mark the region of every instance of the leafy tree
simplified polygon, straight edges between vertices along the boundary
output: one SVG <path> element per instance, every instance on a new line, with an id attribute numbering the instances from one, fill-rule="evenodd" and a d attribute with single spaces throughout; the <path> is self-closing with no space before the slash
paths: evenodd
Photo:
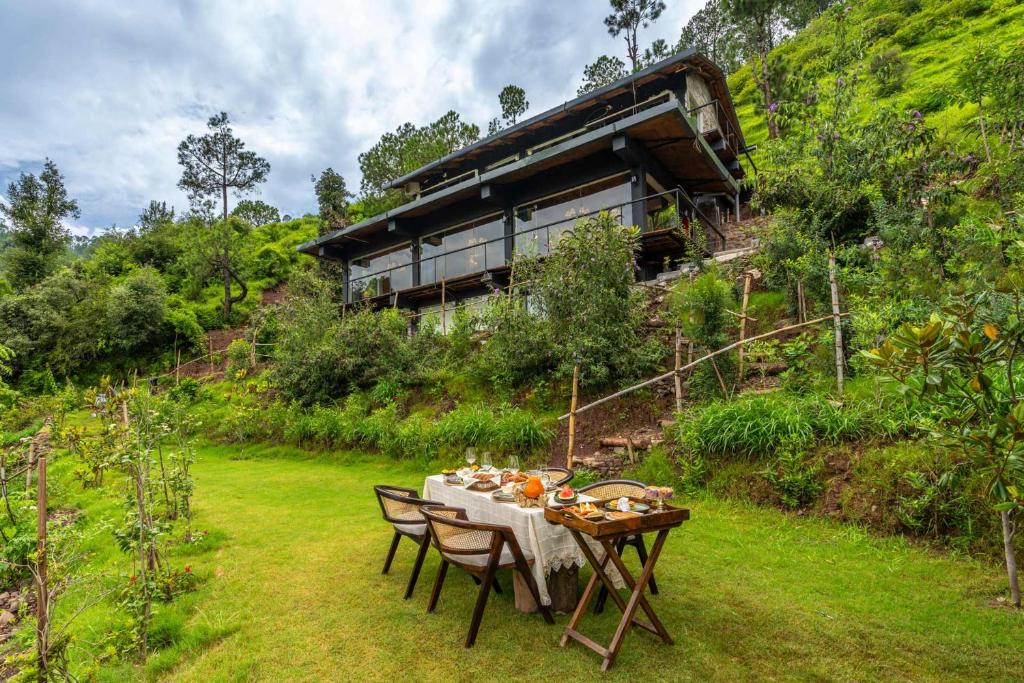
<path id="1" fill-rule="evenodd" d="M 320 174 L 319 178 L 312 175 L 311 180 L 314 184 L 314 188 L 317 198 L 321 220 L 320 235 L 347 226 L 349 219 L 349 201 L 352 196 L 347 189 L 344 178 L 330 167 L 329 167 Z"/>
<path id="2" fill-rule="evenodd" d="M 38 177 L 30 173 L 21 173 L 17 181 L 8 184 L 7 203 L 0 203 L 0 226 L 6 231 L 10 245 L 2 255 L 7 279 L 15 290 L 23 290 L 41 281 L 54 271 L 60 258 L 68 246 L 70 233 L 63 221 L 81 216 L 76 201 L 68 196 L 63 177 L 52 160 L 46 159 L 43 170 Z"/>
<path id="3" fill-rule="evenodd" d="M 784 11 L 787 4 L 784 0 L 723 0 L 723 7 L 729 14 L 746 46 L 746 50 L 754 59 L 751 69 L 752 76 L 763 97 L 768 126 L 769 139 L 776 139 L 779 135 L 779 128 L 774 116 L 776 104 L 773 98 L 772 85 L 772 67 L 769 59 L 770 53 L 782 37 L 784 29 Z"/>
<path id="4" fill-rule="evenodd" d="M 272 223 L 280 222 L 281 218 L 277 208 L 259 200 L 241 200 L 232 212 L 232 215 L 240 218 L 257 227 Z"/>
<path id="5" fill-rule="evenodd" d="M 632 71 L 638 71 L 641 67 L 641 55 L 639 50 L 637 33 L 640 27 L 645 28 L 658 19 L 666 7 L 662 0 L 609 0 L 613 12 L 603 19 L 610 35 L 617 38 L 622 33 L 627 46 L 627 55 L 631 61 Z"/>
<path id="6" fill-rule="evenodd" d="M 641 68 L 645 68 L 667 58 L 673 54 L 673 50 L 664 39 L 657 39 L 651 43 L 650 47 L 645 50 L 641 59 Z"/>
<path id="7" fill-rule="evenodd" d="M 581 96 L 623 78 L 628 75 L 625 63 L 617 57 L 603 55 L 594 62 L 584 68 L 583 82 L 577 91 L 577 95 Z"/>
<path id="8" fill-rule="evenodd" d="M 210 132 L 201 136 L 190 135 L 178 145 L 178 160 L 183 169 L 178 187 L 188 193 L 190 201 L 206 210 L 209 205 L 205 203 L 219 196 L 222 206 L 223 223 L 228 223 L 228 191 L 232 191 L 237 196 L 253 190 L 266 179 L 270 169 L 270 163 L 245 148 L 244 142 L 235 136 L 230 126 L 227 113 L 223 112 L 210 118 L 207 124 Z M 229 318 L 233 304 L 243 300 L 247 294 L 247 287 L 235 271 L 230 254 L 229 244 L 221 240 L 221 251 L 212 255 L 211 259 L 216 261 L 223 278 L 224 289 L 223 310 L 224 320 Z M 231 289 L 232 279 L 242 287 L 240 295 L 232 296 Z M 222 235 L 231 236 L 232 230 L 221 230 Z"/>
<path id="9" fill-rule="evenodd" d="M 865 353 L 866 358 L 898 381 L 904 390 L 939 410 L 939 420 L 933 428 L 935 435 L 966 456 L 976 472 L 987 479 L 986 492 L 1001 520 L 1006 565 L 1013 604 L 1020 608 L 1021 600 L 1014 545 L 1016 518 L 1024 507 L 1024 397 L 1018 393 L 1018 355 L 1024 346 L 1024 324 L 1016 311 L 998 324 L 985 320 L 983 304 L 988 295 L 984 294 L 950 308 L 943 316 L 935 315 L 923 326 L 904 325 L 879 348 Z M 1018 261 L 1014 309 L 1020 311 L 1020 270 Z"/>
<path id="10" fill-rule="evenodd" d="M 526 94 L 524 88 L 511 84 L 504 87 L 501 91 L 498 96 L 499 103 L 501 107 L 501 115 L 507 127 L 508 126 L 515 125 L 517 121 L 529 108 L 529 103 L 526 98 Z"/>
<path id="11" fill-rule="evenodd" d="M 742 44 L 736 27 L 731 16 L 723 7 L 723 0 L 710 0 L 691 17 L 682 29 L 676 50 L 681 51 L 688 48 L 693 48 L 713 61 L 728 75 L 735 71 L 740 67 L 745 56 Z"/>
<path id="12" fill-rule="evenodd" d="M 151 200 L 148 207 L 139 215 L 138 224 L 139 228 L 143 231 L 149 230 L 159 225 L 174 221 L 175 215 L 174 207 L 168 207 L 166 202 Z"/>
<path id="13" fill-rule="evenodd" d="M 157 339 L 164 325 L 166 293 L 164 283 L 158 272 L 151 268 L 143 268 L 130 273 L 124 281 L 111 288 L 107 302 L 106 316 L 112 345 L 127 351 L 133 351 Z"/>
<path id="14" fill-rule="evenodd" d="M 371 215 L 395 207 L 401 200 L 401 193 L 388 190 L 388 185 L 394 180 L 477 140 L 480 134 L 479 126 L 462 121 L 458 112 L 450 111 L 437 120 L 425 126 L 419 127 L 411 123 L 402 124 L 393 132 L 385 133 L 377 143 L 367 151 L 359 155 L 358 160 L 362 176 L 360 189 L 365 210 Z"/>
<path id="15" fill-rule="evenodd" d="M 571 377 L 575 363 L 580 363 L 583 384 L 597 386 L 634 377 L 652 368 L 660 351 L 652 352 L 651 342 L 645 343 L 641 336 L 646 298 L 634 285 L 634 259 L 639 237 L 638 228 L 621 226 L 610 214 L 603 212 L 596 217 L 581 219 L 561 237 L 554 251 L 542 260 L 524 263 L 525 280 L 530 282 L 531 303 L 535 303 L 538 313 L 546 322 L 552 345 L 555 371 L 563 377 Z"/>

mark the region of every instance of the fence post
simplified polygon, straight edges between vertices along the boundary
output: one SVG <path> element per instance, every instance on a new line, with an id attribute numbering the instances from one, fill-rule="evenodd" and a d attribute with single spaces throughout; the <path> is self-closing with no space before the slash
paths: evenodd
<path id="1" fill-rule="evenodd" d="M 674 367 L 675 373 L 674 377 L 675 399 L 676 413 L 682 412 L 682 386 L 680 369 L 682 365 L 682 341 L 681 330 L 677 327 L 675 331 Z"/>
<path id="2" fill-rule="evenodd" d="M 214 353 L 212 339 L 208 339 L 208 344 L 210 363 L 210 373 L 211 375 L 215 373 Z"/>
<path id="3" fill-rule="evenodd" d="M 742 300 L 739 335 L 739 339 L 741 343 L 738 350 L 738 371 L 737 382 L 742 383 L 744 376 L 744 346 L 742 342 L 745 340 L 745 331 L 747 319 L 747 311 L 753 275 L 752 273 L 748 272 L 744 274 L 744 287 Z"/>
<path id="4" fill-rule="evenodd" d="M 47 540 L 47 499 L 46 476 L 46 456 L 44 452 L 38 458 L 37 505 L 37 557 L 36 562 L 37 596 L 36 612 L 37 620 L 36 633 L 38 665 L 38 680 L 43 683 L 47 680 L 48 618 Z"/>
<path id="5" fill-rule="evenodd" d="M 175 378 L 175 383 L 176 385 L 180 384 L 180 358 L 181 352 L 179 348 L 176 352 Z"/>
<path id="6" fill-rule="evenodd" d="M 442 334 L 446 336 L 446 282 L 444 277 L 442 277 L 441 284 L 441 320 Z"/>
<path id="7" fill-rule="evenodd" d="M 835 343 L 835 357 L 837 377 L 837 394 L 842 397 L 844 389 L 844 357 L 839 298 L 837 282 L 835 256 L 833 251 L 829 253 L 829 275 Z"/>
<path id="8" fill-rule="evenodd" d="M 568 446 L 566 462 L 567 469 L 573 470 L 573 461 L 575 441 L 576 413 L 578 394 L 578 389 L 580 368 L 580 364 L 577 362 L 574 368 L 568 430 Z"/>

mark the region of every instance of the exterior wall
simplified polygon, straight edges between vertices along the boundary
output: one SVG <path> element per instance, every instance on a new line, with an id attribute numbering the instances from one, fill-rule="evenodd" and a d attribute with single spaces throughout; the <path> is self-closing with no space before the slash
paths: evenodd
<path id="1" fill-rule="evenodd" d="M 704 78 L 694 73 L 687 73 L 686 79 L 687 89 L 687 97 L 686 108 L 691 111 L 709 103 L 713 100 L 710 90 Z M 718 129 L 719 125 L 717 108 L 713 106 L 707 106 L 699 110 L 696 114 L 700 133 L 703 134 Z"/>

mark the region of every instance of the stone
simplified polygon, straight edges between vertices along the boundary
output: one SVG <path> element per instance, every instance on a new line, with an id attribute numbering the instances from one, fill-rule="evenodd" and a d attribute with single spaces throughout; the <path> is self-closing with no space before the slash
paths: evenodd
<path id="1" fill-rule="evenodd" d="M 0 610 L 0 627 L 8 626 L 14 623 L 17 619 L 16 615 L 9 611 L 5 609 L 6 610 Z"/>

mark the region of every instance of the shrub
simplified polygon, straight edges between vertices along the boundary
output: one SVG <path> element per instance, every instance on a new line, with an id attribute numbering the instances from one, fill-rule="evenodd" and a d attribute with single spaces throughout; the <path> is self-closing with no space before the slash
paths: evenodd
<path id="1" fill-rule="evenodd" d="M 631 479 L 652 485 L 675 486 L 679 478 L 675 468 L 666 450 L 659 447 L 652 447 L 643 459 L 634 467 L 626 469 L 623 473 L 623 478 Z"/>
<path id="2" fill-rule="evenodd" d="M 325 403 L 359 388 L 365 388 L 384 378 L 398 378 L 409 371 L 414 363 L 405 319 L 394 308 L 378 311 L 359 309 L 339 315 L 331 283 L 311 272 L 291 280 L 292 294 L 282 307 L 278 319 L 278 341 L 274 351 L 277 363 L 272 375 L 273 382 L 287 396 L 305 405 Z"/>
<path id="3" fill-rule="evenodd" d="M 762 473 L 784 506 L 791 509 L 805 507 L 814 501 L 823 488 L 819 478 L 822 469 L 820 460 L 809 458 L 798 442 L 788 447 L 783 447 L 775 459 Z"/>
<path id="4" fill-rule="evenodd" d="M 236 377 L 240 377 L 252 370 L 253 366 L 252 358 L 253 352 L 253 345 L 244 339 L 235 339 L 230 342 L 227 348 L 228 365 L 227 372 Z"/>
<path id="5" fill-rule="evenodd" d="M 549 327 L 541 318 L 530 311 L 520 297 L 498 296 L 490 300 L 481 317 L 481 326 L 489 333 L 488 338 L 474 358 L 472 368 L 477 376 L 506 392 L 528 384 L 551 371 L 554 363 L 554 351 Z"/>
<path id="6" fill-rule="evenodd" d="M 710 404 L 694 416 L 687 419 L 679 430 L 679 437 L 683 446 L 698 454 L 705 455 L 735 454 L 747 457 L 761 457 L 772 454 L 783 442 L 809 444 L 813 438 L 813 427 L 808 414 L 794 397 L 779 392 L 771 395 L 743 397 L 731 402 L 717 402 Z"/>
<path id="7" fill-rule="evenodd" d="M 875 80 L 876 94 L 881 97 L 889 96 L 901 90 L 905 81 L 909 66 L 898 48 L 892 47 L 875 54 L 870 61 L 868 70 Z"/>
<path id="8" fill-rule="evenodd" d="M 143 268 L 130 273 L 123 282 L 110 289 L 106 315 L 111 345 L 130 351 L 156 339 L 164 326 L 166 293 L 162 279 L 156 270 L 151 268 Z"/>

